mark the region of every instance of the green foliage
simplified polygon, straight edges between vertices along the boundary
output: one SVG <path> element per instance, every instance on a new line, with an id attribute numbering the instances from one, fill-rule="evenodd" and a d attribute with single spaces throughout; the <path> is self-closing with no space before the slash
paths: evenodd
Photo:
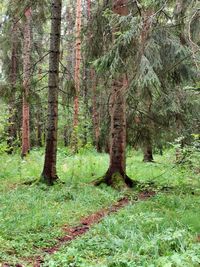
<path id="1" fill-rule="evenodd" d="M 190 168 L 194 170 L 195 172 L 200 173 L 199 163 L 200 161 L 200 143 L 199 134 L 193 134 L 192 137 L 193 141 L 188 144 L 184 144 L 185 140 L 184 141 L 185 138 L 184 137 L 180 137 L 177 139 L 176 140 L 173 145 L 178 151 L 179 149 L 179 157 L 177 163 L 181 164 L 186 168 Z"/>
<path id="2" fill-rule="evenodd" d="M 199 251 L 200 245 L 194 242 L 194 231 L 200 228 L 195 229 L 191 219 L 190 223 L 185 221 L 191 213 L 191 208 L 194 215 L 198 210 L 199 198 L 180 196 L 160 194 L 153 199 L 147 202 L 139 203 L 134 205 L 130 205 L 116 214 L 105 218 L 100 224 L 96 226 L 87 234 L 83 237 L 64 247 L 52 256 L 47 256 L 44 266 L 78 266 L 82 267 L 89 266 L 107 267 L 110 266 L 115 267 L 132 266 L 157 266 L 161 267 L 166 266 L 197 266 L 200 262 Z"/>
<path id="3" fill-rule="evenodd" d="M 145 184 L 137 190 L 152 190 L 150 186 L 144 187 L 147 180 L 149 185 L 153 182 L 158 191 L 164 186 L 172 188 L 173 192 L 166 194 L 159 194 L 154 200 L 127 207 L 118 214 L 108 217 L 98 226 L 94 227 L 89 234 L 66 247 L 54 256 L 47 257 L 46 266 L 69 266 L 75 263 L 79 266 L 104 266 L 126 264 L 130 265 L 134 262 L 143 266 L 149 266 L 150 263 L 160 267 L 165 262 L 174 262 L 176 257 L 180 258 L 181 264 L 192 263 L 192 256 L 194 262 L 198 262 L 197 257 L 198 245 L 192 242 L 196 238 L 191 235 L 199 232 L 199 179 L 197 174 L 191 169 L 174 164 L 175 151 L 167 151 L 163 157 L 155 155 L 156 164 L 142 164 L 142 156 L 140 152 L 128 150 L 127 175 Z M 21 160 L 19 155 L 9 156 L 5 154 L 0 156 L 1 163 L 0 186 L 1 217 L 0 224 L 0 261 L 15 263 L 23 262 L 22 258 L 41 253 L 41 248 L 54 245 L 56 238 L 63 235 L 62 225 L 78 225 L 80 219 L 104 207 L 108 207 L 123 194 L 105 186 L 100 188 L 91 186 L 88 183 L 103 175 L 108 167 L 108 155 L 96 153 L 91 147 L 85 148 L 77 155 L 71 155 L 66 148 L 58 148 L 58 175 L 65 184 L 59 184 L 52 187 L 36 184 L 28 185 L 29 182 L 40 176 L 43 160 L 43 150 L 34 149 L 25 160 Z M 135 199 L 136 192 L 128 192 L 130 198 Z"/>

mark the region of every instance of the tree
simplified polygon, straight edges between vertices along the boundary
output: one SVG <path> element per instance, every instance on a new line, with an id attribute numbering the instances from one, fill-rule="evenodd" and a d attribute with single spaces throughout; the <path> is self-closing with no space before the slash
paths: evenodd
<path id="1" fill-rule="evenodd" d="M 21 154 L 23 158 L 24 157 L 29 153 L 30 147 L 30 119 L 29 98 L 29 93 L 30 87 L 31 81 L 30 83 L 31 73 L 31 22 L 31 16 L 32 12 L 30 7 L 25 10 L 25 20 L 26 18 L 24 29 L 24 37 L 23 58 L 23 99 L 22 126 L 22 150 Z"/>
<path id="2" fill-rule="evenodd" d="M 15 99 L 15 95 L 17 79 L 17 72 L 18 66 L 17 68 L 18 62 L 17 54 L 18 46 L 18 24 L 16 18 L 14 18 L 13 21 L 11 43 L 11 68 L 9 80 L 12 89 L 11 95 L 9 101 L 9 118 L 8 123 L 9 121 L 8 130 L 8 138 L 7 142 L 8 146 L 8 152 L 10 155 L 13 151 L 14 141 L 15 140 L 17 135 L 16 128 L 16 118 L 15 113 L 16 115 Z"/>
<path id="3" fill-rule="evenodd" d="M 98 185 L 103 182 L 107 184 L 115 187 L 119 187 L 124 186 L 125 183 L 128 186 L 133 186 L 133 182 L 126 174 L 126 121 L 126 101 L 125 94 L 128 87 L 128 82 L 127 77 L 125 73 L 118 73 L 113 79 L 110 100 L 110 115 L 111 119 L 110 132 L 110 162 L 109 167 L 104 177 L 95 183 Z M 113 0 L 113 12 L 121 16 L 125 16 L 129 13 L 127 4 L 127 0 Z"/>
<path id="4" fill-rule="evenodd" d="M 79 121 L 79 104 L 80 84 L 81 80 L 80 78 L 81 58 L 81 35 L 82 15 L 82 11 L 81 13 L 82 6 L 82 2 L 81 0 L 77 0 L 76 7 L 76 24 L 75 26 L 76 30 L 75 53 L 75 69 L 74 76 L 75 88 L 74 107 L 73 129 L 72 140 L 72 150 L 73 148 L 74 152 L 77 152 L 78 148 L 77 132 Z"/>
<path id="5" fill-rule="evenodd" d="M 58 178 L 56 170 L 57 146 L 57 138 L 58 116 L 58 102 L 59 80 L 59 64 L 60 46 L 61 24 L 61 20 L 62 0 L 52 0 L 51 5 L 52 16 L 51 17 L 51 34 L 50 43 L 49 66 L 49 70 L 48 93 L 48 113 L 47 134 L 44 166 L 41 178 L 41 180 L 50 185 L 54 184 L 54 183 Z"/>
<path id="6" fill-rule="evenodd" d="M 96 91 L 97 83 L 97 79 L 95 70 L 91 65 L 90 67 L 90 77 L 91 83 L 90 83 L 92 90 L 92 115 L 93 125 L 94 141 L 97 152 L 101 152 L 100 139 L 100 126 L 99 113 L 97 109 L 97 89 Z M 88 38 L 88 42 L 91 43 L 92 30 L 91 15 L 91 0 L 87 0 L 87 7 L 88 23 L 89 27 Z"/>

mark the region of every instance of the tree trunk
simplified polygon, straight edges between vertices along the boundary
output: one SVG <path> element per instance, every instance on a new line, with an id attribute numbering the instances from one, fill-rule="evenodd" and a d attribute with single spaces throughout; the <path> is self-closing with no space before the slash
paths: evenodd
<path id="1" fill-rule="evenodd" d="M 31 17 L 32 13 L 31 8 L 29 8 L 25 11 L 26 23 L 25 21 L 24 34 L 24 42 L 23 69 L 23 100 L 22 121 L 22 150 L 21 154 L 23 158 L 24 157 L 29 153 L 30 147 L 30 115 L 28 98 L 29 96 L 31 72 Z"/>
<path id="2" fill-rule="evenodd" d="M 64 142 L 64 146 L 67 147 L 69 143 L 68 144 L 68 139 L 67 128 L 69 127 L 65 126 L 64 125 L 63 138 Z"/>
<path id="3" fill-rule="evenodd" d="M 38 147 L 42 147 L 42 129 L 41 114 L 42 116 L 41 112 L 42 106 L 40 105 L 38 105 L 37 118 L 37 124 L 36 122 L 37 128 L 37 134 L 36 132 L 37 136 L 37 145 Z"/>
<path id="4" fill-rule="evenodd" d="M 66 79 L 71 82 L 73 81 L 73 77 L 75 58 L 75 48 L 73 43 L 71 40 L 72 37 L 74 33 L 74 16 L 72 8 L 72 3 L 70 0 L 70 7 L 67 3 L 66 10 L 66 22 L 67 24 L 65 34 L 67 34 L 67 38 L 68 40 L 66 46 L 67 51 L 66 58 L 67 65 L 66 74 Z M 69 122 L 67 119 L 68 114 L 66 112 L 66 105 L 64 101 L 64 103 L 63 110 L 66 117 L 66 121 L 64 126 L 63 135 L 63 139 L 64 145 L 65 147 L 70 146 L 71 136 L 69 129 Z"/>
<path id="5" fill-rule="evenodd" d="M 113 82 L 110 101 L 111 128 L 110 129 L 110 163 L 109 168 L 106 173 L 103 179 L 99 179 L 95 184 L 98 185 L 103 182 L 116 188 L 120 188 L 126 186 L 133 187 L 134 183 L 126 174 L 126 155 L 125 157 L 126 149 L 126 106 L 125 93 L 128 86 L 127 78 L 125 74 L 119 74 L 117 78 Z M 127 0 L 113 0 L 113 12 L 122 15 L 128 15 L 129 11 L 127 5 Z"/>
<path id="6" fill-rule="evenodd" d="M 49 86 L 48 95 L 48 118 L 47 133 L 46 146 L 44 168 L 42 174 L 41 180 L 45 182 L 45 183 L 49 185 L 53 185 L 58 178 L 56 170 L 57 148 L 57 139 L 58 117 L 58 102 L 59 80 L 59 64 L 60 46 L 61 24 L 61 20 L 62 0 L 52 0 L 51 8 L 52 12 L 51 23 L 51 35 L 50 44 L 49 67 L 49 73 L 48 88 Z"/>
<path id="7" fill-rule="evenodd" d="M 147 116 L 142 120 L 144 126 L 145 124 L 145 128 L 144 133 L 142 133 L 144 139 L 143 142 L 143 155 L 144 153 L 143 161 L 146 162 L 153 162 L 152 142 L 151 129 L 153 127 L 151 118 L 151 111 L 153 98 L 151 90 L 147 87 L 146 87 L 144 92 L 145 92 L 143 96 L 142 94 L 143 101 L 145 104 L 145 108 Z M 150 19 L 154 11 L 153 9 L 149 9 L 142 12 L 143 22 L 143 28 L 141 34 L 141 50 L 140 52 L 141 56 L 144 55 L 146 46 L 152 30 L 152 20 Z"/>
<path id="8" fill-rule="evenodd" d="M 124 179 L 126 176 L 125 172 L 126 170 L 125 153 L 126 147 L 126 112 L 125 95 L 124 97 L 125 91 L 125 87 L 124 89 L 125 84 L 123 80 L 124 79 L 117 79 L 119 80 L 113 81 L 113 86 L 111 96 L 111 120 L 110 143 L 110 165 L 106 175 L 107 177 L 107 181 L 110 185 L 111 184 L 115 181 L 112 181 L 113 177 L 113 174 L 119 173 Z"/>
<path id="9" fill-rule="evenodd" d="M 147 142 L 144 146 L 144 147 L 143 151 L 144 155 L 143 161 L 146 162 L 152 162 L 154 161 L 153 157 L 152 146 L 150 139 L 148 144 Z"/>
<path id="10" fill-rule="evenodd" d="M 80 77 L 81 57 L 81 29 L 82 17 L 81 10 L 82 6 L 81 4 L 81 0 L 77 0 L 76 5 L 77 10 L 76 11 L 76 33 L 75 52 L 75 72 L 74 76 L 75 86 L 74 108 L 73 130 L 72 139 L 72 150 L 73 148 L 74 152 L 77 152 L 78 148 L 78 142 L 77 129 L 79 122 L 79 103 L 80 83 Z"/>
<path id="11" fill-rule="evenodd" d="M 125 186 L 132 187 L 134 183 L 126 174 L 126 157 L 125 152 L 126 154 L 126 109 L 125 92 L 127 88 L 127 79 L 125 77 L 116 79 L 113 83 L 110 102 L 111 127 L 110 132 L 110 161 L 109 168 L 103 178 L 99 180 L 94 184 L 98 185 L 103 182 L 116 188 L 120 188 Z"/>
<path id="12" fill-rule="evenodd" d="M 95 145 L 97 152 L 101 152 L 100 137 L 100 126 L 99 113 L 97 110 L 97 102 L 96 91 L 97 81 L 95 71 L 93 67 L 90 67 L 90 73 L 92 92 L 92 113 L 93 129 L 94 135 Z M 90 24 L 91 16 L 91 0 L 87 0 L 87 11 L 88 21 Z M 88 35 L 89 43 L 91 43 L 92 29 L 90 26 L 90 30 Z"/>
<path id="13" fill-rule="evenodd" d="M 97 108 L 96 87 L 96 80 L 95 73 L 94 69 L 91 69 L 90 73 L 92 85 L 92 113 L 93 125 L 95 141 L 95 145 L 97 152 L 101 152 L 100 139 L 100 128 L 99 111 L 98 113 Z"/>
<path id="14" fill-rule="evenodd" d="M 9 108 L 8 106 L 9 113 L 8 124 L 9 122 L 8 129 L 8 136 L 7 143 L 8 147 L 7 152 L 8 154 L 12 154 L 13 150 L 13 143 L 17 136 L 16 122 L 15 113 L 16 115 L 15 98 L 15 90 L 17 78 L 17 32 L 17 28 L 18 28 L 17 24 L 16 19 L 14 19 L 12 31 L 12 47 L 11 66 L 11 71 L 10 78 L 12 89 L 11 95 L 9 103 Z"/>

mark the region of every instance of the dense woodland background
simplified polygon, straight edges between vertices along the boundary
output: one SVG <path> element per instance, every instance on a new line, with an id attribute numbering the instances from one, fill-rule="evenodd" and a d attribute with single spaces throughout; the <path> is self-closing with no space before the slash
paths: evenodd
<path id="1" fill-rule="evenodd" d="M 177 213 L 170 213 L 169 209 L 181 209 L 185 216 L 193 218 L 193 223 L 180 216 L 180 222 L 192 228 L 184 232 L 177 232 L 177 236 L 169 246 L 157 240 L 160 246 L 154 259 L 150 258 L 143 261 L 142 255 L 156 254 L 143 248 L 131 248 L 140 251 L 141 262 L 132 258 L 126 262 L 128 239 L 124 244 L 124 254 L 122 264 L 117 258 L 107 265 L 101 265 L 101 259 L 97 265 L 87 260 L 79 260 L 83 255 L 78 253 L 81 247 L 81 241 L 71 250 L 55 257 L 52 261 L 47 256 L 47 266 L 199 266 L 198 247 L 193 246 L 190 230 L 197 235 L 196 241 L 200 232 L 197 213 L 199 205 L 200 139 L 200 2 L 196 0 L 62 0 L 3 0 L 0 4 L 0 155 L 2 167 L 0 174 L 2 181 L 2 201 L 6 207 L 2 227 L 2 253 L 0 257 L 2 264 L 9 259 L 15 264 L 22 255 L 22 247 L 31 249 L 35 242 L 37 247 L 49 245 L 47 241 L 60 235 L 57 226 L 61 227 L 67 219 L 70 224 L 99 207 L 105 207 L 110 202 L 122 197 L 121 193 L 103 186 L 102 182 L 119 190 L 132 187 L 140 191 L 157 192 L 170 189 L 174 194 L 165 198 L 162 194 L 155 203 L 141 204 L 142 215 L 138 207 L 139 220 L 134 224 L 139 226 L 139 221 L 147 219 L 155 226 L 161 215 L 157 215 L 156 205 L 166 205 L 166 224 L 160 231 L 164 239 L 174 234 L 171 223 L 180 230 L 176 219 Z M 9 211 L 6 200 L 9 190 L 16 190 L 16 194 L 9 196 L 14 206 L 15 201 L 21 207 L 21 199 L 26 199 L 26 187 L 30 195 L 30 211 L 36 214 L 35 222 L 30 213 L 24 216 L 15 210 Z M 173 259 L 159 262 L 161 255 L 169 256 L 175 250 L 178 254 L 180 265 Z M 109 244 L 110 248 L 101 248 L 103 257 L 119 244 L 114 242 Z M 62 206 L 64 201 L 74 202 L 77 198 L 77 206 Z M 124 222 L 119 218 L 121 226 L 119 233 L 126 235 Z M 15 217 L 17 227 L 13 230 L 12 221 L 10 213 Z M 43 198 L 50 204 L 43 206 L 38 203 Z M 121 215 L 131 219 L 131 213 L 138 209 Z M 48 214 L 42 220 L 42 214 L 46 208 Z M 58 211 L 54 208 L 54 203 L 60 203 Z M 126 230 L 135 231 L 128 223 Z M 32 233 L 32 237 L 25 235 L 23 231 Z M 139 246 L 139 234 L 134 242 Z M 55 187 L 47 189 L 42 183 Z M 155 230 L 149 226 L 147 233 Z M 144 244 L 149 237 L 143 236 Z M 151 210 L 155 215 L 146 215 Z M 92 250 L 90 246 L 88 237 L 86 244 Z M 17 237 L 21 247 L 17 248 Z M 21 218 L 25 226 L 21 228 Z M 165 226 L 168 232 L 164 235 Z M 32 194 L 38 197 L 32 199 Z M 43 229 L 39 235 L 38 229 Z M 87 184 L 87 190 L 83 188 Z"/>
<path id="2" fill-rule="evenodd" d="M 162 149 L 179 137 L 182 146 L 193 142 L 195 136 L 198 140 L 199 128 L 199 45 L 200 40 L 199 31 L 199 2 L 182 0 L 178 1 L 118 1 L 87 1 L 53 1 L 51 6 L 48 1 L 23 1 L 23 3 L 5 1 L 1 3 L 1 111 L 1 149 L 11 153 L 22 146 L 22 157 L 26 155 L 31 148 L 45 146 L 45 140 L 53 149 L 47 153 L 56 154 L 57 140 L 59 146 L 65 146 L 70 148 L 72 153 L 76 153 L 83 146 L 95 146 L 98 152 L 112 150 L 112 146 L 119 150 L 118 145 L 126 146 L 126 138 L 129 146 L 143 149 L 145 161 L 153 161 L 153 151 L 158 150 L 162 153 Z M 57 18 L 50 27 L 51 7 Z M 47 141 L 56 135 L 54 144 Z M 116 127 L 121 128 L 122 136 L 117 132 Z M 59 13 L 56 6 L 63 5 Z M 51 30 L 51 47 L 49 51 L 50 35 Z M 57 176 L 54 172 L 46 176 Z M 49 164 L 55 164 L 56 159 L 48 159 L 54 162 Z M 52 74 L 56 70 L 58 76 Z M 56 112 L 58 104 L 59 116 Z M 124 116 L 124 122 L 119 116 Z M 116 136 L 112 138 L 113 131 Z"/>

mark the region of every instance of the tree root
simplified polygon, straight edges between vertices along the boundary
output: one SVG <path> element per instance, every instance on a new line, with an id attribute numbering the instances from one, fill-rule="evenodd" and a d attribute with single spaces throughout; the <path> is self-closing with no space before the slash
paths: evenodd
<path id="1" fill-rule="evenodd" d="M 119 190 L 129 187 L 127 188 L 132 188 L 136 186 L 138 184 L 137 181 L 134 181 L 125 174 L 123 174 L 123 175 L 118 172 L 112 173 L 112 174 L 108 171 L 104 176 L 99 178 L 92 182 L 92 183 L 94 186 L 98 186 L 102 184 L 107 184 L 107 185 L 112 187 L 118 190 Z"/>

